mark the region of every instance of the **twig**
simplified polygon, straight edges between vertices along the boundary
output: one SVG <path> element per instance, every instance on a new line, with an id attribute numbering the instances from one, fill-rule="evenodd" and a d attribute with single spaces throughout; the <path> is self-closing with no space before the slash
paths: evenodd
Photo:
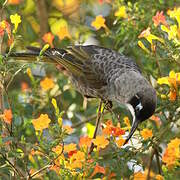
<path id="1" fill-rule="evenodd" d="M 73 125 L 72 124 L 72 128 L 76 128 L 90 121 L 91 121 L 97 117 L 96 113 L 95 115 L 94 113 L 93 115 L 86 119 Z M 114 109 L 106 111 L 105 110 L 104 115 L 109 113 L 113 113 L 111 114 L 115 113 L 112 111 L 116 108 L 112 108 Z"/>
<path id="2" fill-rule="evenodd" d="M 62 142 L 62 149 L 61 153 L 52 160 L 46 165 L 40 169 L 35 172 L 31 175 L 27 177 L 28 180 L 31 179 L 38 174 L 43 171 L 53 166 L 54 163 L 56 159 L 57 159 L 61 156 L 64 151 L 64 142 Z"/>
<path id="3" fill-rule="evenodd" d="M 36 0 L 37 8 L 37 13 L 40 25 L 40 34 L 41 38 L 46 32 L 47 34 L 48 28 L 48 14 L 46 8 L 46 4 L 44 0 Z"/>
<path id="4" fill-rule="evenodd" d="M 24 178 L 24 175 L 11 163 L 7 157 L 6 159 L 6 156 L 2 153 L 0 153 L 3 158 L 7 163 L 8 161 L 8 163 L 12 168 L 16 174 L 20 177 Z"/>
<path id="5" fill-rule="evenodd" d="M 10 85 L 14 79 L 17 74 L 21 71 L 23 70 L 23 68 L 27 65 L 25 64 L 23 65 L 22 66 L 22 67 L 15 72 L 9 81 L 6 87 L 6 91 L 7 91 Z"/>
<path id="6" fill-rule="evenodd" d="M 155 154 L 158 168 L 158 172 L 161 176 L 162 173 L 161 166 L 159 158 L 159 152 L 157 148 L 155 148 Z"/>
<path id="7" fill-rule="evenodd" d="M 149 162 L 148 169 L 147 180 L 150 180 L 150 175 L 152 162 L 155 152 L 155 149 L 153 149 L 150 157 Z"/>
<path id="8" fill-rule="evenodd" d="M 157 57 L 156 53 L 154 53 L 155 58 L 157 67 L 159 72 L 160 78 L 162 75 L 162 74 L 159 61 Z"/>
<path id="9" fill-rule="evenodd" d="M 101 116 L 103 112 L 101 113 L 102 104 L 102 100 L 100 100 L 98 112 L 96 121 L 96 125 L 93 137 L 93 139 L 96 138 L 97 132 L 100 124 Z M 94 143 L 92 143 L 90 149 L 89 153 L 90 155 L 93 150 L 94 148 Z M 103 110 L 104 112 L 104 107 Z"/>

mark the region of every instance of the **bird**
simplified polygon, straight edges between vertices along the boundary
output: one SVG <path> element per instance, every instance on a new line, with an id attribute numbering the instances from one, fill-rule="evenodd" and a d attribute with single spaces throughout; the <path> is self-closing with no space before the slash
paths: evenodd
<path id="1" fill-rule="evenodd" d="M 96 98 L 100 98 L 104 102 L 115 102 L 126 105 L 132 115 L 133 121 L 131 129 L 124 143 L 124 145 L 128 142 L 136 130 L 139 124 L 147 119 L 154 114 L 156 108 L 157 100 L 156 90 L 152 86 L 148 80 L 144 77 L 140 69 L 133 59 L 115 51 L 107 48 L 95 45 L 74 45 L 63 49 L 59 48 L 49 48 L 44 51 L 40 58 L 45 62 L 52 62 L 60 65 L 64 67 L 67 71 L 69 76 L 72 83 L 79 92 L 86 97 Z M 35 47 L 27 47 L 28 52 L 15 52 L 10 54 L 10 57 L 22 60 L 34 61 L 39 55 L 42 49 Z"/>

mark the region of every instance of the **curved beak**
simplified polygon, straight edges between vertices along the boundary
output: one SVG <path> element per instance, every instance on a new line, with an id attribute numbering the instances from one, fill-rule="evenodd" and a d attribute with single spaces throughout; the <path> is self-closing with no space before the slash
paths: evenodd
<path id="1" fill-rule="evenodd" d="M 135 120 L 132 127 L 130 132 L 128 136 L 123 145 L 125 145 L 129 140 L 132 136 L 137 128 L 139 123 L 140 123 L 140 120 L 136 119 Z"/>

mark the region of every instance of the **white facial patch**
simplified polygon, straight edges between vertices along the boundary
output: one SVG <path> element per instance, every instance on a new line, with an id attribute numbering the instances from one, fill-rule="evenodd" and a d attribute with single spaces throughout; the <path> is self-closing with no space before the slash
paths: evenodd
<path id="1" fill-rule="evenodd" d="M 143 107 L 141 103 L 140 103 L 136 106 L 136 110 L 140 111 L 141 109 L 142 111 Z"/>
<path id="2" fill-rule="evenodd" d="M 130 104 L 126 104 L 126 105 L 130 112 L 133 118 L 133 122 L 132 125 L 134 123 L 135 119 L 135 111 L 132 105 Z"/>

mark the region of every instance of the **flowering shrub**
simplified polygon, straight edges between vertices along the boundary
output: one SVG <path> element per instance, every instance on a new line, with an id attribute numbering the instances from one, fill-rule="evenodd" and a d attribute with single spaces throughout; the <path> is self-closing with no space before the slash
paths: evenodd
<path id="1" fill-rule="evenodd" d="M 1 3 L 0 40 L 0 133 L 0 161 L 1 165 L 0 172 L 3 179 L 8 179 L 12 177 L 16 179 L 70 179 L 154 179 L 158 180 L 167 179 L 179 179 L 178 174 L 180 160 L 179 117 L 180 119 L 179 98 L 180 75 L 179 71 L 180 61 L 180 8 L 175 0 L 169 1 L 152 0 L 145 3 L 140 0 L 136 1 L 112 0 L 54 0 L 50 1 L 18 0 L 9 0 Z M 98 100 L 88 100 L 75 91 L 67 79 L 68 73 L 63 66 L 55 66 L 45 61 L 40 63 L 43 52 L 49 47 L 65 48 L 69 45 L 86 43 L 90 41 L 97 42 L 101 45 L 115 50 L 128 56 L 132 56 L 144 74 L 157 91 L 158 99 L 156 112 L 151 118 L 141 124 L 128 144 L 123 145 L 132 125 L 132 116 L 121 106 L 114 104 L 112 111 L 100 110 L 104 112 L 98 135 L 93 137 L 98 106 Z M 43 47 L 35 62 L 30 62 L 28 57 L 26 62 L 10 58 L 9 54 L 14 51 L 22 51 L 27 46 Z"/>

